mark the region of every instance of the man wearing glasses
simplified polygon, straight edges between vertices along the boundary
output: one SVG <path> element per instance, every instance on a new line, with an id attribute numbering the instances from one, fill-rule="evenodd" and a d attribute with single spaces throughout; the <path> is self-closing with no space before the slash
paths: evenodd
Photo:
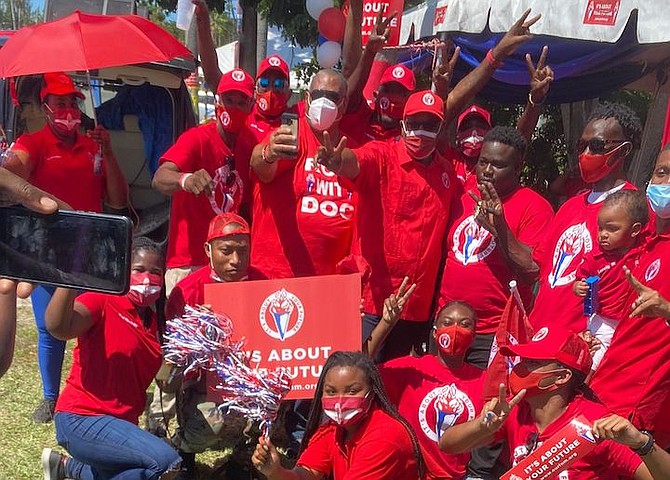
<path id="1" fill-rule="evenodd" d="M 632 110 L 620 104 L 603 104 L 595 108 L 576 145 L 575 152 L 578 156 L 581 178 L 591 189 L 568 200 L 557 212 L 542 241 L 532 254 L 540 267 L 539 290 L 529 319 L 536 330 L 549 324 L 557 318 L 568 329 L 578 332 L 585 330 L 587 317 L 583 316 L 582 299 L 571 294 L 571 286 L 576 277 L 577 269 L 582 262 L 585 254 L 599 247 L 597 240 L 597 214 L 604 200 L 611 194 L 622 189 L 636 189 L 633 185 L 626 181 L 625 170 L 634 150 L 639 146 L 642 130 L 640 120 Z"/>

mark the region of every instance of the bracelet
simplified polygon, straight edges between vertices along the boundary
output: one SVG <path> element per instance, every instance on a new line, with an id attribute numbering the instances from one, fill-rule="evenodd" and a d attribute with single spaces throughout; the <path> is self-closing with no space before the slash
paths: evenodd
<path id="1" fill-rule="evenodd" d="M 485 57 L 488 63 L 494 68 L 500 68 L 503 64 L 503 62 L 496 59 L 493 54 L 491 49 L 489 49 Z"/>
<path id="2" fill-rule="evenodd" d="M 546 97 L 541 100 L 542 101 L 537 102 L 533 102 L 532 97 L 532 92 L 529 92 L 528 97 L 528 102 L 532 107 L 543 105 Z"/>
<path id="3" fill-rule="evenodd" d="M 265 163 L 269 164 L 273 164 L 274 162 L 268 160 L 268 156 L 269 144 L 265 144 L 265 145 L 262 150 L 262 159 Z"/>
<path id="4" fill-rule="evenodd" d="M 194 174 L 191 173 L 183 173 L 179 179 L 179 184 L 182 190 L 185 190 L 185 183 L 188 178 Z"/>
<path id="5" fill-rule="evenodd" d="M 636 449 L 632 448 L 632 450 L 640 456 L 644 456 L 650 453 L 655 445 L 655 441 L 651 433 L 645 430 L 641 430 L 641 432 L 648 437 L 647 441 L 641 447 Z"/>

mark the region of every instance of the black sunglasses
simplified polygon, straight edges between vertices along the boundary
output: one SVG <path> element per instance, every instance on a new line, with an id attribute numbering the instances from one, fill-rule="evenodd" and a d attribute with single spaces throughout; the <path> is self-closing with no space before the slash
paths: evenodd
<path id="1" fill-rule="evenodd" d="M 530 455 L 538 446 L 539 434 L 539 432 L 533 432 L 528 435 L 525 445 L 527 451 L 526 456 Z"/>
<path id="2" fill-rule="evenodd" d="M 610 150 L 607 145 L 622 144 L 628 140 L 606 140 L 598 138 L 592 138 L 587 141 L 580 138 L 576 141 L 574 149 L 576 154 L 578 155 L 585 151 L 588 146 L 591 153 L 596 154 L 603 154 Z"/>
<path id="3" fill-rule="evenodd" d="M 232 187 L 235 182 L 235 176 L 234 169 L 235 171 L 236 164 L 234 156 L 227 156 L 225 160 L 225 165 L 229 167 L 229 172 L 225 181 L 226 187 Z"/>
<path id="4" fill-rule="evenodd" d="M 339 104 L 341 100 L 341 95 L 337 92 L 326 90 L 314 90 L 310 92 L 310 98 L 313 100 L 324 97 L 328 99 L 337 104 Z"/>
<path id="5" fill-rule="evenodd" d="M 287 80 L 282 78 L 275 78 L 272 84 L 272 88 L 277 89 L 281 89 L 285 88 Z M 261 77 L 258 81 L 259 87 L 266 89 L 270 87 L 270 79 L 266 77 Z"/>

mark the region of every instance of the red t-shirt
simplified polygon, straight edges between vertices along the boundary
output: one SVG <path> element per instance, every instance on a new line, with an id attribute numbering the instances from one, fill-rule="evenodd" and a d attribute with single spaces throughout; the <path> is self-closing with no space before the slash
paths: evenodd
<path id="1" fill-rule="evenodd" d="M 344 431 L 330 420 L 320 426 L 311 438 L 306 448 L 298 459 L 297 464 L 317 471 L 326 476 L 332 475 L 333 480 L 416 480 L 418 476 L 418 468 L 410 435 L 402 424 L 374 405 L 371 412 L 362 422 L 357 431 L 345 443 L 343 439 Z"/>
<path id="2" fill-rule="evenodd" d="M 555 434 L 577 416 L 583 415 L 591 422 L 609 415 L 610 411 L 604 406 L 577 396 L 573 400 L 562 415 L 546 427 L 543 432 L 539 433 L 531 415 L 530 406 L 525 402 L 521 402 L 496 434 L 496 440 L 507 439 L 511 460 L 514 466 L 522 460 L 538 446 Z M 589 454 L 572 464 L 567 470 L 562 472 L 557 476 L 557 480 L 618 480 L 621 476 L 633 478 L 636 469 L 642 464 L 642 459 L 629 448 L 609 439 L 598 444 Z"/>
<path id="3" fill-rule="evenodd" d="M 56 411 L 85 415 L 110 415 L 136 424 L 146 405 L 146 392 L 161 364 L 161 349 L 157 334 L 157 318 L 153 315 L 150 326 L 146 328 L 132 303 L 125 297 L 88 292 L 81 295 L 74 300 L 89 309 L 93 323 L 89 329 L 78 337 L 73 353 L 72 367 L 64 389 L 57 400 Z"/>
<path id="4" fill-rule="evenodd" d="M 482 393 L 484 380 L 484 372 L 465 362 L 461 368 L 453 369 L 443 365 L 436 355 L 425 355 L 418 358 L 410 356 L 397 358 L 378 367 L 391 402 L 398 408 L 399 412 L 411 425 L 419 441 L 430 479 L 463 478 L 471 454 L 447 454 L 439 449 L 439 438 L 451 426 L 473 420 L 483 407 Z"/>
<path id="5" fill-rule="evenodd" d="M 477 334 L 490 334 L 495 332 L 509 296 L 509 282 L 516 277 L 497 246 L 497 240 L 483 227 L 477 224 L 474 219 L 474 211 L 476 204 L 466 191 L 452 209 L 451 225 L 446 240 L 447 256 L 441 283 L 439 305 L 443 305 L 451 301 L 465 301 L 474 306 L 477 313 Z M 519 188 L 502 200 L 504 216 L 510 230 L 520 242 L 534 249 L 542 238 L 553 216 L 553 210 L 549 203 L 538 194 L 529 188 Z M 519 291 L 525 304 L 528 308 L 531 303 L 531 285 L 518 282 Z"/>
<path id="6" fill-rule="evenodd" d="M 401 134 L 400 126 L 388 130 L 377 123 L 376 118 L 375 111 L 369 107 L 366 102 L 362 102 L 358 110 L 354 112 L 346 114 L 340 122 L 340 127 L 343 134 L 361 144 L 374 140 L 387 140 L 392 141 L 400 138 Z"/>
<path id="7" fill-rule="evenodd" d="M 176 191 L 172 197 L 169 229 L 167 259 L 166 263 L 168 268 L 205 265 L 207 261 L 204 246 L 209 223 L 217 214 L 229 211 L 238 212 L 250 195 L 245 192 L 249 184 L 249 163 L 251 152 L 256 143 L 254 137 L 245 129 L 238 134 L 234 151 L 229 148 L 218 133 L 216 121 L 193 128 L 183 133 L 174 145 L 163 154 L 159 163 L 172 162 L 184 173 L 191 173 L 204 168 L 213 180 L 215 185 L 213 194 L 209 197 L 203 194 L 196 196 L 182 190 Z M 227 159 L 234 158 L 234 166 L 230 165 Z"/>
<path id="8" fill-rule="evenodd" d="M 255 182 L 253 197 L 253 210 L 251 263 L 269 278 L 284 278 L 302 276 L 335 274 L 337 263 L 349 253 L 356 205 L 354 193 L 341 186 L 335 174 L 316 162 L 315 157 L 320 143 L 303 115 L 299 118 L 298 141 L 298 158 L 279 160 L 277 175 L 270 183 Z"/>
<path id="9" fill-rule="evenodd" d="M 535 330 L 558 320 L 568 330 L 580 332 L 586 328 L 586 318 L 583 314 L 583 301 L 573 293 L 572 286 L 577 276 L 577 270 L 585 255 L 593 250 L 599 250 L 597 239 L 597 214 L 606 196 L 602 194 L 599 202 L 588 202 L 588 196 L 592 192 L 588 191 L 570 199 L 558 210 L 543 239 L 533 253 L 533 257 L 540 267 L 539 288 L 529 319 Z M 636 189 L 631 183 L 625 183 L 621 188 L 609 191 L 612 193 L 621 189 Z"/>
<path id="10" fill-rule="evenodd" d="M 657 441 L 664 449 L 670 447 L 670 367 L 670 329 L 663 318 L 636 317 L 631 319 L 626 316 L 616 329 L 612 342 L 591 382 L 592 388 L 603 402 L 616 413 L 629 418 L 639 428 L 653 431 Z M 670 299 L 670 232 L 659 235 L 653 235 L 643 247 L 638 264 L 631 272 L 637 279 L 660 294 L 664 299 Z M 623 302 L 625 306 L 624 314 L 630 311 L 630 307 L 638 294 L 632 291 Z"/>
<path id="11" fill-rule="evenodd" d="M 459 151 L 459 155 L 453 158 L 453 166 L 457 177 L 461 182 L 461 183 L 467 187 L 472 187 L 476 188 L 476 174 L 475 169 L 477 161 L 475 159 L 474 163 L 468 163 L 463 155 Z"/>
<path id="12" fill-rule="evenodd" d="M 397 290 L 406 275 L 418 286 L 403 310 L 403 319 L 413 321 L 428 321 L 434 294 L 446 227 L 457 182 L 453 174 L 449 160 L 436 153 L 432 162 L 425 166 L 411 158 L 408 154 L 403 140 L 370 142 L 356 151 L 360 166 L 360 173 L 353 183 L 359 194 L 359 210 L 352 247 L 352 254 L 364 256 L 371 268 L 371 275 L 363 290 L 364 312 L 381 315 L 383 302 L 391 293 Z"/>
<path id="13" fill-rule="evenodd" d="M 102 205 L 105 195 L 106 169 L 104 160 L 100 165 L 100 170 L 96 175 L 95 166 L 95 157 L 98 150 L 98 144 L 86 136 L 77 133 L 74 145 L 68 148 L 54 133 L 48 125 L 37 132 L 21 135 L 12 148 L 16 150 L 24 151 L 28 154 L 33 165 L 33 169 L 28 179 L 30 183 L 64 201 L 77 210 L 96 212 L 102 212 Z"/>
<path id="14" fill-rule="evenodd" d="M 627 301 L 632 289 L 625 276 L 623 266 L 627 266 L 631 271 L 637 262 L 640 252 L 640 248 L 634 248 L 623 254 L 617 254 L 600 250 L 593 250 L 584 256 L 584 260 L 578 269 L 577 280 L 585 279 L 591 276 L 599 276 L 600 278 L 597 284 L 598 309 L 597 314 L 610 319 L 619 320 L 627 316 L 630 305 Z"/>

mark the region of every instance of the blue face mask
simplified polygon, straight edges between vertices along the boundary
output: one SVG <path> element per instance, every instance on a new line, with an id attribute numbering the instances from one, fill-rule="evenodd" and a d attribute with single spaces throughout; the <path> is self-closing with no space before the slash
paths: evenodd
<path id="1" fill-rule="evenodd" d="M 649 184 L 646 191 L 646 195 L 654 212 L 659 218 L 666 219 L 670 218 L 670 184 Z"/>

